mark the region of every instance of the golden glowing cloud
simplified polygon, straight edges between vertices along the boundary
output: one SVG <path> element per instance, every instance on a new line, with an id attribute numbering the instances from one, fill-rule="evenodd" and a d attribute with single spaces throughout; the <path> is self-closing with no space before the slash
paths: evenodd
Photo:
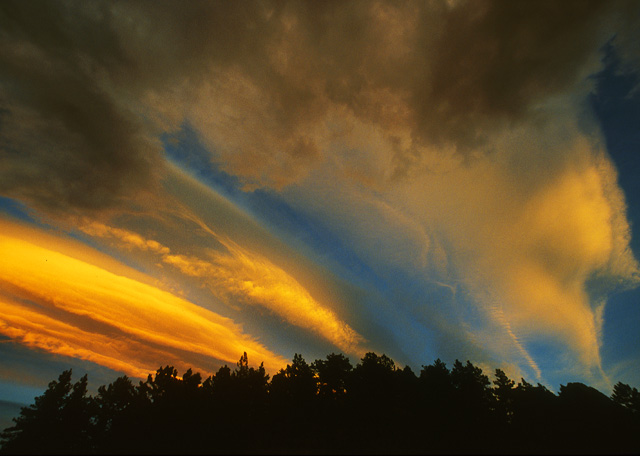
<path id="1" fill-rule="evenodd" d="M 500 287 L 506 291 L 503 295 L 510 304 L 508 314 L 515 327 L 528 332 L 532 329 L 543 334 L 555 334 L 568 342 L 579 354 L 582 363 L 588 366 L 600 366 L 599 345 L 599 321 L 587 290 L 588 279 L 614 261 L 630 261 L 626 258 L 614 259 L 617 232 L 628 230 L 628 226 L 616 226 L 615 212 L 621 210 L 613 204 L 604 184 L 607 178 L 605 170 L 597 162 L 580 169 L 570 169 L 561 174 L 542 191 L 533 197 L 523 209 L 521 219 L 510 228 L 513 234 L 512 239 L 518 237 L 519 255 L 512 255 L 513 260 Z"/>
<path id="2" fill-rule="evenodd" d="M 367 351 L 363 346 L 364 339 L 329 308 L 321 304 L 292 276 L 262 255 L 242 247 L 227 237 L 218 234 L 199 221 L 203 228 L 226 248 L 225 252 L 209 250 L 205 259 L 193 256 L 169 253 L 170 249 L 152 240 L 147 240 L 137 234 L 126 230 L 109 227 L 97 222 L 88 222 L 80 229 L 89 234 L 101 237 L 115 237 L 128 246 L 132 246 L 145 250 L 150 249 L 162 256 L 162 261 L 173 266 L 186 275 L 201 279 L 215 296 L 232 305 L 239 303 L 264 307 L 274 313 L 283 317 L 291 324 L 310 330 L 326 339 L 345 352 L 361 356 Z"/>
<path id="3" fill-rule="evenodd" d="M 341 321 L 333 311 L 317 302 L 302 285 L 286 272 L 272 263 L 266 258 L 242 248 L 231 240 L 224 240 L 224 244 L 230 253 L 211 252 L 209 261 L 177 255 L 166 255 L 164 261 L 177 267 L 186 274 L 203 278 L 213 293 L 230 302 L 239 301 L 254 305 L 260 305 L 283 317 L 290 323 L 317 333 L 347 353 L 355 353 L 361 356 L 366 352 L 362 346 L 364 339 L 346 323 Z"/>
<path id="4" fill-rule="evenodd" d="M 97 222 L 86 222 L 80 227 L 82 231 L 92 236 L 103 237 L 115 237 L 129 247 L 134 247 L 143 250 L 149 250 L 156 253 L 167 254 L 171 251 L 154 240 L 146 240 L 139 235 L 130 231 L 122 229 L 114 228 L 108 226 Z"/>
<path id="5" fill-rule="evenodd" d="M 130 341 L 117 340 L 96 332 L 86 331 L 27 307 L 23 304 L 0 296 L 0 332 L 14 340 L 29 347 L 45 350 L 52 353 L 88 360 L 134 377 L 143 378 L 158 367 L 148 360 L 148 354 L 136 353 L 136 349 Z"/>
<path id="6" fill-rule="evenodd" d="M 27 343 L 56 353 L 77 355 L 116 368 L 128 365 L 127 372 L 139 374 L 145 368 L 166 361 L 144 351 L 151 347 L 157 347 L 151 351 L 169 352 L 176 351 L 190 353 L 195 357 L 209 357 L 228 362 L 235 362 L 240 354 L 246 350 L 251 359 L 264 362 L 267 369 L 274 371 L 283 365 L 286 361 L 243 333 L 240 327 L 229 319 L 202 308 L 146 283 L 107 271 L 98 265 L 79 260 L 58 251 L 53 239 L 43 235 L 37 243 L 0 233 L 0 288 L 5 316 L 2 331 Z M 127 343 L 120 344 L 118 357 L 113 356 L 114 343 L 108 343 L 100 328 L 118 331 Z M 56 317 L 64 314 L 76 315 L 85 327 L 63 330 L 74 323 Z M 145 360 L 142 366 L 134 362 L 140 359 Z M 20 311 L 20 301 L 36 305 L 25 304 Z M 32 317 L 41 313 L 40 320 Z M 119 362 L 108 361 L 113 358 Z"/>
<path id="7" fill-rule="evenodd" d="M 618 186 L 616 172 L 608 157 L 568 122 L 562 132 L 551 126 L 528 126 L 495 141 L 496 147 L 491 157 L 475 160 L 462 167 L 453 165 L 445 172 L 413 176 L 385 195 L 407 219 L 423 225 L 431 237 L 431 244 L 427 254 L 427 266 L 421 272 L 428 278 L 435 277 L 442 282 L 458 284 L 465 295 L 489 321 L 481 322 L 470 312 L 473 321 L 467 320 L 464 307 L 453 309 L 454 316 L 447 324 L 465 327 L 464 337 L 501 359 L 516 360 L 537 376 L 542 375 L 541 363 L 545 361 L 529 351 L 529 342 L 550 343 L 583 372 L 598 372 L 601 364 L 600 350 L 605 298 L 612 286 L 637 284 L 638 264 L 629 248 L 630 232 L 625 212 L 624 196 Z M 442 261 L 437 261 L 439 245 L 444 245 Z M 598 291 L 591 286 L 593 278 L 598 279 Z M 383 250 L 371 244 L 368 251 Z M 413 244 L 416 251 L 426 244 Z"/>

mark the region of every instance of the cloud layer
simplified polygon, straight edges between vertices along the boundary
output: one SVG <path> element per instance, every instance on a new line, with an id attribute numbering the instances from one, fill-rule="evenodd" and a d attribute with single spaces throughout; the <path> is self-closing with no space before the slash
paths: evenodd
<path id="1" fill-rule="evenodd" d="M 189 256 L 171 252 L 169 248 L 153 240 L 146 240 L 139 235 L 125 230 L 114 228 L 96 222 L 80 227 L 87 234 L 100 237 L 114 237 L 125 244 L 140 249 L 153 251 L 161 256 L 161 261 L 178 269 L 182 274 L 200 279 L 208 288 L 212 294 L 232 306 L 243 305 L 261 306 L 282 317 L 290 323 L 315 333 L 331 342 L 343 352 L 363 356 L 366 351 L 363 347 L 364 339 L 345 323 L 338 318 L 333 311 L 317 302 L 303 286 L 285 271 L 260 254 L 245 249 L 232 240 L 220 236 L 206 227 L 207 231 L 226 248 L 224 252 L 209 250 L 203 257 Z"/>
<path id="2" fill-rule="evenodd" d="M 216 363 L 234 363 L 238 354 L 245 351 L 255 360 L 261 360 L 269 370 L 276 370 L 285 360 L 242 333 L 241 328 L 231 320 L 204 309 L 144 282 L 99 267 L 100 256 L 94 255 L 93 262 L 89 263 L 59 251 L 54 238 L 37 232 L 38 241 L 22 239 L 20 227 L 3 224 L 3 233 L 0 239 L 2 290 L 2 333 L 27 345 L 54 353 L 83 358 L 139 378 L 155 369 L 159 359 L 165 358 L 183 366 L 191 364 L 205 372 L 213 372 Z M 208 359 L 211 365 L 201 364 Z M 91 255 L 91 251 L 86 250 L 84 255 Z"/>
<path id="3" fill-rule="evenodd" d="M 207 309 L 222 303 L 240 313 L 257 308 L 266 315 L 261 332 L 289 331 L 272 325 L 274 316 L 337 349 L 357 355 L 372 347 L 384 347 L 404 362 L 426 362 L 425 353 L 514 366 L 512 371 L 544 379 L 544 363 L 531 347 L 550 342 L 585 375 L 599 375 L 605 299 L 612 290 L 638 285 L 638 265 L 629 247 L 630 233 L 623 194 L 595 123 L 584 106 L 593 83 L 587 77 L 600 69 L 601 46 L 611 41 L 632 72 L 635 68 L 633 31 L 639 7 L 636 2 L 569 1 L 311 2 L 188 2 L 114 2 L 5 2 L 0 7 L 0 164 L 0 194 L 23 202 L 51 223 L 89 235 L 91 241 L 157 277 L 171 276 L 179 289 L 206 287 Z M 32 302 L 114 326 L 135 338 L 178 349 L 170 328 L 143 321 L 110 314 L 90 295 L 108 292 L 88 277 L 96 290 L 82 290 L 82 303 L 54 288 L 36 294 L 35 286 L 12 274 L 14 263 L 26 272 L 38 265 L 7 256 L 1 278 L 12 337 L 42 348 L 68 317 L 36 312 Z M 236 203 L 178 176 L 175 166 L 189 168 L 188 160 L 175 164 L 166 159 L 167 137 L 179 142 L 186 125 L 207 154 L 198 178 L 226 175 L 238 181 L 237 192 L 248 195 L 259 189 L 333 239 L 341 239 L 342 256 L 330 252 L 337 246 L 306 245 L 302 237 L 273 227 L 246 208 L 233 210 Z M 233 321 L 201 311 L 188 301 L 100 272 L 99 265 L 54 257 L 119 286 L 171 302 L 185 313 L 165 315 L 200 335 L 189 342 L 189 351 L 226 360 L 245 337 Z M 233 343 L 214 353 L 203 349 L 204 325 Z M 31 252 L 35 247 L 5 239 L 6 251 Z M 254 352 L 275 364 L 280 357 L 258 344 Z M 147 313 L 123 297 L 127 311 Z M 39 339 L 29 339 L 41 317 Z M 60 279 L 72 290 L 71 275 Z M 30 297 L 16 298 L 15 288 Z"/>
<path id="4" fill-rule="evenodd" d="M 162 169 L 158 133 L 190 120 L 216 152 L 216 158 L 226 170 L 241 176 L 250 185 L 286 185 L 308 174 L 308 167 L 323 159 L 329 139 L 350 137 L 353 129 L 374 130 L 391 154 L 383 177 L 402 175 L 421 162 L 427 146 L 450 147 L 468 156 L 494 132 L 530 116 L 536 103 L 575 84 L 598 64 L 596 51 L 613 33 L 611 25 L 633 7 L 633 3 L 601 2 L 482 2 L 322 2 L 270 2 L 245 5 L 198 2 L 179 8 L 171 2 L 156 2 L 151 12 L 145 2 L 86 2 L 4 4 L 0 13 L 3 70 L 0 85 L 2 107 L 3 192 L 49 208 L 104 208 L 124 202 L 132 191 L 147 191 Z"/>

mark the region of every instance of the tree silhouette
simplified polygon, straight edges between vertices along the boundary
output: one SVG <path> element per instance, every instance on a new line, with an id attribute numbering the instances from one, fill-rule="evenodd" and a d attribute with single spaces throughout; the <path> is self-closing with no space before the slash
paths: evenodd
<path id="1" fill-rule="evenodd" d="M 533 385 L 522 379 L 513 392 L 513 411 L 511 428 L 513 439 L 523 451 L 537 453 L 547 448 L 553 448 L 557 446 L 561 436 L 559 429 L 558 404 L 558 397 L 541 384 Z"/>
<path id="2" fill-rule="evenodd" d="M 458 444 L 463 451 L 470 451 L 474 448 L 487 446 L 487 441 L 491 439 L 495 426 L 491 412 L 494 407 L 493 403 L 494 397 L 490 388 L 490 382 L 488 378 L 479 367 L 475 366 L 469 361 L 464 364 L 456 359 L 450 374 L 451 380 L 455 393 L 451 406 L 456 415 L 457 422 L 465 431 L 463 438 L 458 439 Z"/>
<path id="3" fill-rule="evenodd" d="M 13 420 L 15 425 L 7 429 L 1 434 L 2 442 L 2 452 L 7 453 L 46 453 L 55 454 L 73 453 L 80 454 L 92 451 L 93 422 L 91 418 L 94 413 L 93 402 L 91 398 L 86 397 L 87 389 L 87 375 L 83 376 L 76 384 L 71 383 L 72 369 L 63 372 L 56 381 L 50 382 L 44 394 L 35 398 L 35 403 L 27 407 L 23 407 L 19 416 Z"/>
<path id="4" fill-rule="evenodd" d="M 617 404 L 623 407 L 633 414 L 635 417 L 640 419 L 640 394 L 636 388 L 632 388 L 627 384 L 623 384 L 622 382 L 618 382 L 614 387 L 611 399 Z"/>
<path id="5" fill-rule="evenodd" d="M 513 416 L 513 406 L 515 385 L 515 381 L 511 380 L 501 369 L 495 369 L 495 376 L 496 378 L 493 382 L 494 385 L 493 392 L 495 400 L 494 403 L 494 408 L 497 421 L 503 430 L 505 426 L 510 424 Z"/>
<path id="6" fill-rule="evenodd" d="M 409 366 L 406 366 L 402 369 L 396 368 L 393 377 L 392 389 L 390 392 L 392 406 L 387 421 L 389 426 L 389 430 L 394 436 L 394 441 L 389 449 L 395 452 L 411 452 L 416 446 L 415 442 L 424 439 L 425 433 L 425 429 L 420 423 L 423 411 L 419 399 L 420 395 L 419 390 L 420 385 L 418 378 Z"/>
<path id="7" fill-rule="evenodd" d="M 317 360 L 312 364 L 312 368 L 318 378 L 319 388 L 318 393 L 322 398 L 329 399 L 333 401 L 337 401 L 344 397 L 347 391 L 346 388 L 349 377 L 353 369 L 349 359 L 342 354 L 330 353 L 325 360 Z"/>
<path id="8" fill-rule="evenodd" d="M 286 447 L 282 450 L 300 451 L 307 447 L 315 447 L 318 443 L 309 440 L 305 427 L 317 427 L 317 415 L 315 409 L 317 386 L 318 382 L 310 365 L 303 359 L 302 355 L 295 353 L 292 362 L 273 376 L 270 387 L 271 409 L 275 418 L 281 426 L 271 435 L 286 443 Z"/>
<path id="9" fill-rule="evenodd" d="M 235 370 L 231 372 L 227 380 L 227 397 L 223 403 L 229 408 L 217 408 L 225 416 L 219 416 L 216 422 L 225 421 L 223 428 L 226 433 L 225 437 L 230 443 L 226 449 L 230 452 L 243 451 L 256 451 L 263 446 L 269 435 L 265 430 L 264 423 L 268 419 L 267 406 L 269 379 L 262 362 L 258 369 L 249 366 L 246 351 L 238 362 Z M 247 429 L 251 429 L 250 439 L 247 438 Z M 223 370 L 221 375 L 225 376 L 227 371 Z"/>
<path id="10" fill-rule="evenodd" d="M 392 397 L 389 393 L 394 389 L 394 373 L 396 369 L 394 362 L 384 354 L 380 356 L 372 352 L 367 352 L 354 369 L 347 384 L 348 396 L 350 408 L 350 431 L 355 435 L 357 439 L 365 444 L 364 451 L 390 451 L 389 446 L 393 446 L 394 442 L 389 439 L 393 434 L 389 428 L 394 406 Z"/>
<path id="11" fill-rule="evenodd" d="M 427 406 L 430 408 L 442 408 L 447 403 L 451 402 L 454 392 L 454 388 L 450 372 L 445 363 L 438 359 L 431 365 L 423 367 L 420 373 L 419 379 Z"/>
<path id="12" fill-rule="evenodd" d="M 349 359 L 342 354 L 331 353 L 323 360 L 315 360 L 311 366 L 318 383 L 316 407 L 319 432 L 317 439 L 317 447 L 319 451 L 328 452 L 336 448 L 347 448 L 353 440 L 350 430 L 351 417 L 347 409 L 346 399 L 348 392 L 347 388 L 353 371 L 353 367 Z"/>
<path id="13" fill-rule="evenodd" d="M 130 379 L 126 375 L 118 378 L 107 386 L 100 386 L 95 400 L 97 408 L 96 417 L 96 436 L 97 446 L 109 453 L 116 453 L 129 451 L 142 450 L 139 444 L 140 438 L 139 423 L 143 422 L 141 414 L 148 408 L 148 399 L 138 392 Z M 120 446 L 126 442 L 126 447 Z"/>
<path id="14" fill-rule="evenodd" d="M 519 453 L 638 453 L 640 449 L 640 424 L 637 389 L 617 382 L 610 398 L 595 389 L 581 383 L 561 384 L 558 396 L 539 383 L 534 386 L 523 379 L 517 384 L 498 368 L 492 383 L 478 366 L 456 360 L 451 370 L 439 358 L 431 365 L 423 366 L 418 378 L 409 366 L 399 369 L 391 358 L 370 352 L 354 368 L 344 354 L 332 354 L 308 364 L 299 353 L 270 380 L 262 365 L 251 368 L 245 352 L 233 370 L 226 365 L 203 381 L 201 375 L 189 369 L 180 376 L 174 367 L 165 365 L 136 385 L 125 375 L 98 389 L 96 397 L 87 395 L 87 375 L 73 384 L 70 370 L 63 372 L 31 406 L 23 407 L 13 426 L 1 432 L 2 453 L 75 453 L 92 454 L 141 453 L 148 454 L 277 453 Z"/>
<path id="15" fill-rule="evenodd" d="M 640 449 L 640 433 L 637 431 L 640 426 L 640 395 L 637 388 L 628 385 L 618 381 L 614 386 L 611 398 L 616 406 L 619 415 L 623 415 L 626 419 L 617 419 L 616 422 L 620 427 L 619 433 L 621 437 L 620 447 L 624 449 L 630 447 Z"/>
<path id="16" fill-rule="evenodd" d="M 618 421 L 617 416 L 619 412 L 614 402 L 601 392 L 582 383 L 569 383 L 565 385 L 561 385 L 559 395 L 559 415 L 563 421 L 563 430 L 566 450 L 573 449 L 594 452 L 617 452 L 621 441 L 610 441 L 609 436 L 617 434 L 618 428 Z M 584 417 L 590 417 L 586 421 Z"/>
<path id="17" fill-rule="evenodd" d="M 450 372 L 445 363 L 437 358 L 432 365 L 423 366 L 419 376 L 419 402 L 423 410 L 422 419 L 423 427 L 429 431 L 426 437 L 429 441 L 429 446 L 439 452 L 445 452 L 454 437 L 451 431 L 455 426 L 456 414 L 452 408 L 455 396 L 455 391 Z"/>
<path id="18" fill-rule="evenodd" d="M 306 362 L 301 355 L 295 353 L 292 364 L 281 370 L 272 378 L 270 390 L 275 399 L 289 403 L 305 403 L 315 396 L 317 389 L 317 382 L 312 369 Z"/>

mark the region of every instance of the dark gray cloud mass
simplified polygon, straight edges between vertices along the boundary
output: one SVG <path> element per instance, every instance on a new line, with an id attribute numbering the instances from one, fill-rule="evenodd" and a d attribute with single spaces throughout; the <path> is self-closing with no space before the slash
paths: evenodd
<path id="1" fill-rule="evenodd" d="M 525 115 L 532 104 L 575 83 L 582 65 L 600 44 L 602 33 L 598 28 L 600 19 L 607 13 L 605 2 L 514 1 L 471 4 L 462 5 L 443 15 L 443 30 L 434 43 L 435 53 L 431 71 L 431 83 L 426 91 L 415 88 L 418 94 L 416 110 L 424 134 L 427 138 L 448 139 L 453 136 L 463 144 L 472 144 L 483 136 L 482 130 L 496 120 L 516 120 Z"/>
<path id="2" fill-rule="evenodd" d="M 0 85 L 3 113 L 0 128 L 3 162 L 0 187 L 3 193 L 23 199 L 48 209 L 87 209 L 108 207 L 121 199 L 126 193 L 150 184 L 152 164 L 158 161 L 160 148 L 156 141 L 146 132 L 141 118 L 118 101 L 101 82 L 102 72 L 128 65 L 101 7 L 91 12 L 80 4 L 72 5 L 50 2 L 34 2 L 25 4 L 3 3 L 0 18 L 3 69 L 0 76 Z"/>
<path id="3" fill-rule="evenodd" d="M 321 146 L 306 132 L 333 108 L 345 109 L 359 120 L 379 126 L 391 142 L 400 143 L 398 129 L 408 130 L 414 146 L 397 146 L 396 174 L 404 172 L 421 145 L 454 145 L 460 153 L 480 144 L 492 128 L 526 117 L 533 103 L 572 84 L 593 52 L 606 41 L 613 11 L 637 9 L 637 3 L 528 1 L 414 2 L 55 2 L 3 2 L 0 6 L 0 47 L 2 51 L 0 149 L 2 156 L 0 192 L 48 209 L 104 208 L 153 185 L 162 168 L 159 135 L 165 127 L 152 121 L 157 104 L 150 108 L 145 100 L 151 95 L 178 112 L 175 127 L 188 118 L 189 103 L 199 96 L 192 88 L 239 76 L 256 88 L 267 104 L 265 126 L 273 142 L 254 145 L 265 165 L 280 150 L 279 161 L 300 163 L 317 160 Z M 228 128 L 241 137 L 247 126 L 238 120 Z M 218 110 L 218 104 L 203 109 Z"/>

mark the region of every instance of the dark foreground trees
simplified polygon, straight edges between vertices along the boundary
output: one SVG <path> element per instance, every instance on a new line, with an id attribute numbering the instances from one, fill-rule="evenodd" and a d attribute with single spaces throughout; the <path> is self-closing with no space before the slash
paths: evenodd
<path id="1" fill-rule="evenodd" d="M 539 384 L 535 386 L 523 380 L 517 384 L 498 368 L 492 383 L 477 365 L 456 361 L 450 370 L 440 359 L 415 374 L 408 366 L 400 370 L 389 357 L 367 353 L 355 367 L 343 354 L 333 354 L 309 364 L 298 354 L 270 380 L 264 369 L 249 367 L 245 353 L 233 370 L 226 365 L 206 379 L 188 369 L 181 377 L 173 366 L 162 367 L 145 381 L 134 384 L 126 375 L 99 389 L 96 396 L 88 396 L 86 375 L 73 384 L 71 370 L 63 372 L 33 404 L 22 409 L 13 426 L 2 433 L 2 453 L 74 453 L 78 454 L 151 453 L 394 453 L 640 453 L 640 396 L 636 389 L 621 383 L 616 384 L 611 398 L 582 383 L 562 384 L 558 395 Z"/>

